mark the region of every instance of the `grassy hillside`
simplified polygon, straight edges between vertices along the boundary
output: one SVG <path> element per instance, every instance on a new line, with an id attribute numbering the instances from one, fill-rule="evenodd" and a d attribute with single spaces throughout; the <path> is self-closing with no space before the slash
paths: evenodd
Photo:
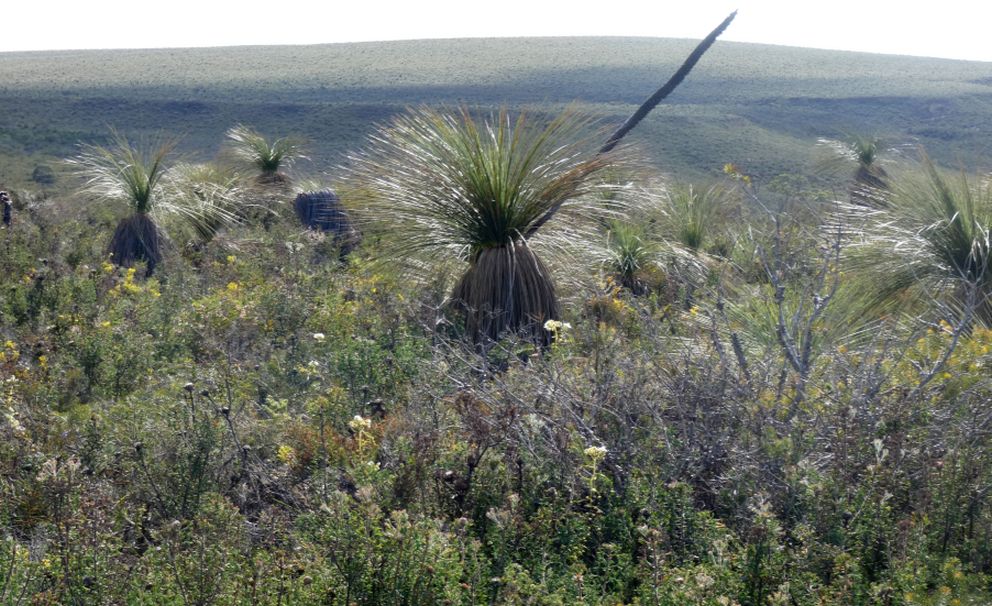
<path id="1" fill-rule="evenodd" d="M 0 183 L 25 185 L 36 164 L 72 153 L 76 142 L 102 140 L 109 124 L 132 134 L 165 132 L 184 135 L 184 148 L 205 158 L 215 153 L 224 131 L 236 122 L 250 123 L 271 134 L 298 133 L 312 139 L 313 163 L 301 169 L 316 173 L 330 169 L 345 150 L 358 146 L 371 125 L 407 106 L 421 103 L 488 107 L 503 103 L 540 112 L 574 102 L 602 117 L 605 125 L 617 124 L 672 73 L 695 44 L 690 40 L 638 38 L 540 38 L 532 39 L 446 40 L 299 46 L 117 51 L 71 51 L 0 54 Z M 633 134 L 661 169 L 692 178 L 715 173 L 730 160 L 759 177 L 810 170 L 817 137 L 871 132 L 896 145 L 922 144 L 943 164 L 980 164 L 992 155 L 988 142 L 992 133 L 992 64 L 718 42 L 683 86 Z"/>

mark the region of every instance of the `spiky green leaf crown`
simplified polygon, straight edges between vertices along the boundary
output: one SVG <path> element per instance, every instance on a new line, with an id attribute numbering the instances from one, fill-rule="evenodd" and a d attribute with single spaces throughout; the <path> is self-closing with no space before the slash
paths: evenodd
<path id="1" fill-rule="evenodd" d="M 366 216 L 388 227 L 399 255 L 436 255 L 445 251 L 461 258 L 474 258 L 483 249 L 507 245 L 528 235 L 549 210 L 572 202 L 604 184 L 596 176 L 619 161 L 615 154 L 597 155 L 589 137 L 590 121 L 568 110 L 542 128 L 523 115 L 513 119 L 505 109 L 478 123 L 465 108 L 458 112 L 441 112 L 428 108 L 417 108 L 376 130 L 365 150 L 351 157 L 351 177 L 368 195 L 363 204 Z"/>

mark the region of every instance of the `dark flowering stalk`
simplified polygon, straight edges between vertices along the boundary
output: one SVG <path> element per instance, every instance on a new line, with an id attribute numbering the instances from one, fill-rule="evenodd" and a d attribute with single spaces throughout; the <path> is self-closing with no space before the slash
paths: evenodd
<path id="1" fill-rule="evenodd" d="M 677 88 L 693 68 L 698 61 L 736 17 L 737 12 L 734 11 L 716 28 L 705 38 L 698 45 L 669 80 L 640 106 L 608 140 L 600 150 L 600 153 L 606 153 L 614 149 L 621 139 L 641 121 L 651 111 L 672 92 Z"/>
<path id="2" fill-rule="evenodd" d="M 619 129 L 613 133 L 599 151 L 600 156 L 613 151 L 622 138 L 628 133 L 682 82 L 702 56 L 730 24 L 736 16 L 735 10 L 715 29 L 708 36 L 702 40 L 670 79 L 638 108 L 633 115 L 629 117 Z M 534 234 L 548 221 L 555 215 L 561 206 L 560 203 L 550 209 L 538 220 L 534 223 L 526 234 L 528 238 Z"/>

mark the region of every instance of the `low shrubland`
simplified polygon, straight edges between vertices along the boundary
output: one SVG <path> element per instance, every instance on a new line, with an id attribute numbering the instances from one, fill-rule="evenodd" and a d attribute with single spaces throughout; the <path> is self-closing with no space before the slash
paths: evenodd
<path id="1" fill-rule="evenodd" d="M 119 218 L 111 201 L 81 205 L 72 197 L 26 200 L 0 243 L 0 604 L 379 604 L 939 605 L 988 603 L 992 570 L 992 381 L 992 328 L 986 322 L 982 212 L 988 197 L 968 196 L 975 225 L 961 227 L 959 217 L 936 217 L 916 236 L 939 243 L 966 232 L 978 239 L 957 267 L 940 262 L 922 278 L 944 269 L 945 297 L 924 287 L 886 288 L 863 263 L 869 247 L 887 269 L 899 263 L 904 249 L 876 227 L 913 229 L 916 214 L 882 217 L 901 208 L 896 200 L 856 225 L 817 192 L 762 186 L 731 166 L 721 188 L 621 188 L 637 228 L 615 216 L 584 232 L 583 257 L 550 257 L 548 270 L 560 286 L 561 317 L 547 320 L 536 344 L 529 326 L 479 347 L 458 306 L 447 300 L 458 270 L 439 263 L 421 275 L 382 260 L 391 233 L 373 230 L 342 260 L 333 237 L 296 224 L 286 187 L 251 193 L 252 205 L 266 200 L 272 213 L 244 213 L 204 237 L 173 230 L 153 275 L 109 262 L 105 247 Z M 339 189 L 346 207 L 368 192 Z M 945 240 L 931 236 L 948 226 L 956 230 Z"/>

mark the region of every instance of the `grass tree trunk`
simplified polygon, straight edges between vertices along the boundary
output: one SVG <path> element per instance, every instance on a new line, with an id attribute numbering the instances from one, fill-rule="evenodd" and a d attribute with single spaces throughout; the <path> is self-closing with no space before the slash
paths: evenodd
<path id="1" fill-rule="evenodd" d="M 516 332 L 541 345 L 549 345 L 553 335 L 543 327 L 547 320 L 560 318 L 561 312 L 554 283 L 547 268 L 525 241 L 520 240 L 503 246 L 486 248 L 479 252 L 453 291 L 452 298 L 466 316 L 466 332 L 472 335 L 476 344 L 485 347 L 507 331 Z"/>
<path id="2" fill-rule="evenodd" d="M 161 259 L 161 242 L 158 228 L 147 213 L 136 213 L 119 222 L 111 240 L 108 251 L 113 262 L 119 266 L 129 267 L 140 260 L 146 263 L 146 276 L 151 276 Z"/>
<path id="3" fill-rule="evenodd" d="M 265 186 L 284 186 L 290 184 L 290 179 L 287 174 L 280 171 L 267 171 L 260 174 L 256 177 L 256 183 Z"/>
<path id="4" fill-rule="evenodd" d="M 357 245 L 360 238 L 358 232 L 353 225 L 338 196 L 332 190 L 327 189 L 319 191 L 299 193 L 295 199 L 294 206 L 298 219 L 309 229 L 318 230 L 333 237 L 335 244 L 340 247 L 341 257 L 347 256 Z"/>

